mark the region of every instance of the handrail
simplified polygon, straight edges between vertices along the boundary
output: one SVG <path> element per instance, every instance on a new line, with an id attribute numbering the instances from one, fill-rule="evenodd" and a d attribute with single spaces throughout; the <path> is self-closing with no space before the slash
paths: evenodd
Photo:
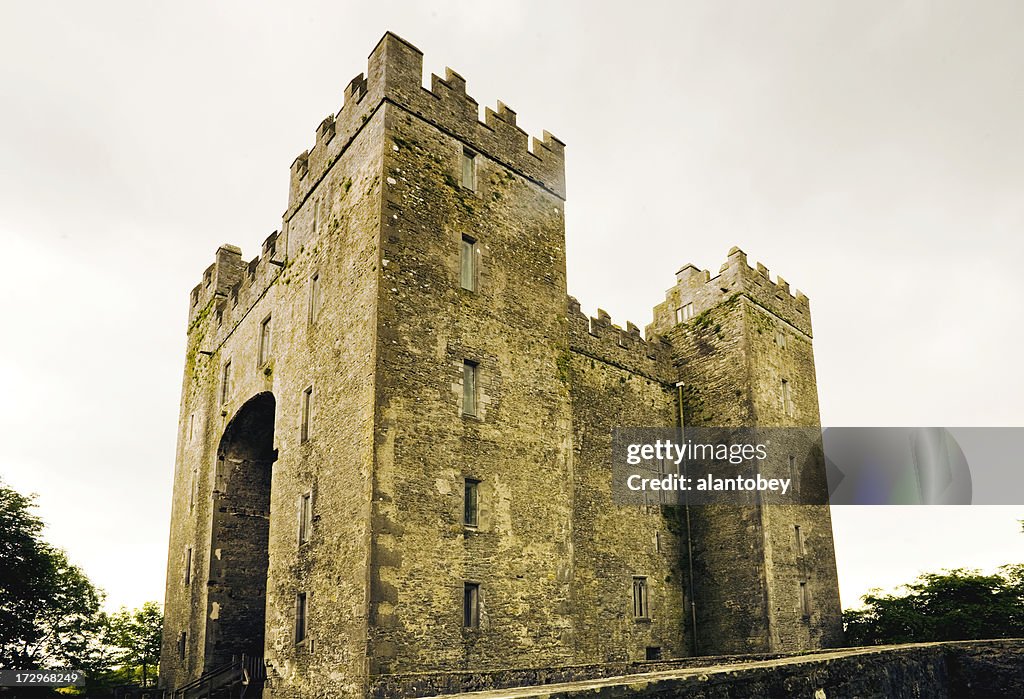
<path id="1" fill-rule="evenodd" d="M 196 679 L 174 690 L 174 696 L 189 699 L 190 693 L 200 690 L 195 696 L 202 696 L 202 690 L 206 690 L 207 698 L 215 690 L 237 681 L 241 681 L 245 686 L 254 681 L 261 682 L 266 679 L 265 667 L 262 658 L 244 655 L 238 656 L 233 656 L 231 660 L 204 673 Z"/>

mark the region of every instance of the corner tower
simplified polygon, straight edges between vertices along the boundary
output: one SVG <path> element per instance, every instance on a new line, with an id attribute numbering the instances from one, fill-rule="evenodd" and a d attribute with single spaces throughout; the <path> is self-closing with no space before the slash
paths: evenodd
<path id="1" fill-rule="evenodd" d="M 664 302 L 656 306 L 648 333 L 663 336 L 672 346 L 673 361 L 680 386 L 684 426 L 810 428 L 793 431 L 784 449 L 772 446 L 770 468 L 799 484 L 801 500 L 818 504 L 765 505 L 756 499 L 747 506 L 717 504 L 692 508 L 694 584 L 690 593 L 696 617 L 695 649 L 699 655 L 793 651 L 839 645 L 843 633 L 831 523 L 823 463 L 810 443 L 797 444 L 820 427 L 808 297 L 797 291 L 794 297 L 786 280 L 771 281 L 768 269 L 760 264 L 751 269 L 743 252 L 734 246 L 717 276 L 688 264 L 681 269 Z"/>

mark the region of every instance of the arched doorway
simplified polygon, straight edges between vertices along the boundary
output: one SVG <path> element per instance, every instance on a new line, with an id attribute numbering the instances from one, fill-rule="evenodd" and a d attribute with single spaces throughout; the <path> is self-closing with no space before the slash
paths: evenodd
<path id="1" fill-rule="evenodd" d="M 259 657 L 263 655 L 265 620 L 271 480 L 271 467 L 277 456 L 274 446 L 275 398 L 271 392 L 263 392 L 249 399 L 229 422 L 218 448 L 216 478 L 213 496 L 213 518 L 206 625 L 204 671 L 208 671 L 242 654 Z"/>

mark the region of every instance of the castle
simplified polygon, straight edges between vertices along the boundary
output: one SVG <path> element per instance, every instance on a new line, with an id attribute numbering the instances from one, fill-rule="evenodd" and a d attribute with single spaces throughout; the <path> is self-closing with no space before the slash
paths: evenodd
<path id="1" fill-rule="evenodd" d="M 616 506 L 610 496 L 611 429 L 620 426 L 819 424 L 808 299 L 733 248 L 718 274 L 683 266 L 643 336 L 635 325 L 615 326 L 604 311 L 588 319 L 566 289 L 564 144 L 549 133 L 531 142 L 501 102 L 482 121 L 461 75 L 449 70 L 423 88 L 421 51 L 388 32 L 369 55 L 368 72 L 349 82 L 341 111 L 320 123 L 313 148 L 294 159 L 284 222 L 249 263 L 234 246 L 223 245 L 191 295 L 169 546 L 161 683 L 175 690 L 245 655 L 266 669 L 265 697 L 378 695 L 381 679 L 403 675 L 653 660 L 693 655 L 794 651 L 836 645 L 842 634 L 829 506 L 771 506 L 680 508 Z"/>

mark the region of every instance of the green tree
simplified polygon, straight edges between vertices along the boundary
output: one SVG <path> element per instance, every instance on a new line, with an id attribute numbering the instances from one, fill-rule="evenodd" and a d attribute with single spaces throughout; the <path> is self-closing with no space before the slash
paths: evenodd
<path id="1" fill-rule="evenodd" d="M 1024 637 L 1024 564 L 1002 566 L 996 574 L 984 575 L 974 570 L 957 569 L 923 574 L 914 582 L 904 586 L 905 594 L 883 594 L 872 592 L 862 598 L 865 608 L 844 611 L 844 622 L 848 642 L 852 645 L 864 645 L 986 638 Z"/>
<path id="2" fill-rule="evenodd" d="M 106 642 L 112 649 L 112 660 L 120 666 L 121 674 L 131 682 L 147 686 L 155 679 L 155 669 L 159 659 L 163 619 L 159 604 L 151 601 L 143 604 L 140 608 L 130 611 L 123 607 L 108 618 L 107 625 Z"/>
<path id="3" fill-rule="evenodd" d="M 102 596 L 78 567 L 70 563 L 65 553 L 42 540 L 43 522 L 30 510 L 34 505 L 32 497 L 22 495 L 0 482 L 0 668 L 28 668 L 71 667 L 87 671 L 102 668 L 106 655 L 98 640 L 105 621 L 100 608 Z"/>

